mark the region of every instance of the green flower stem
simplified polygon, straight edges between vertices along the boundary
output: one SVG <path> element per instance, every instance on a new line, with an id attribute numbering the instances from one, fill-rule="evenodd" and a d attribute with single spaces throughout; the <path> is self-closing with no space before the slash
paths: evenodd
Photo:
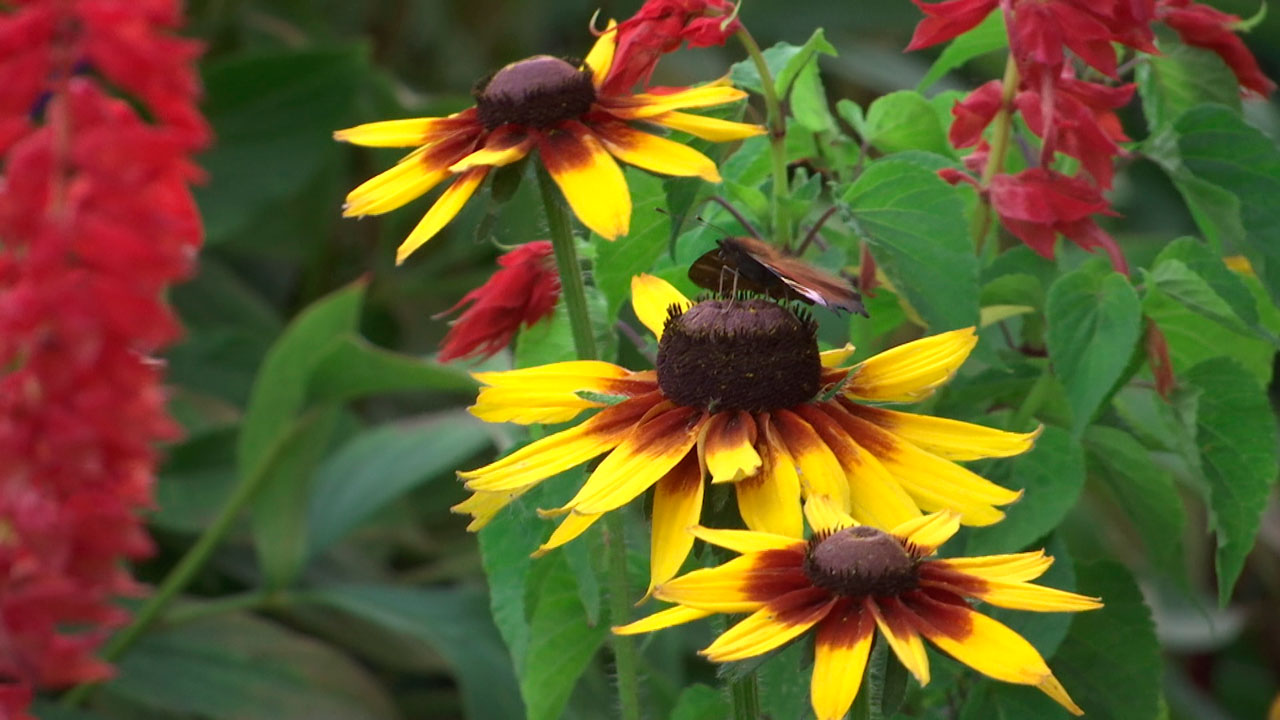
<path id="1" fill-rule="evenodd" d="M 231 497 L 197 540 L 138 611 L 130 624 L 109 639 L 100 653 L 103 660 L 111 662 L 123 655 L 165 612 L 168 607 L 196 576 L 231 529 L 236 519 L 265 483 L 274 474 L 276 458 L 280 457 L 298 437 L 302 436 L 322 413 L 315 410 L 299 420 L 290 432 L 275 441 L 263 462 L 237 485 Z M 85 700 L 97 683 L 83 683 L 74 687 L 62 697 L 61 704 L 66 707 L 76 707 Z"/>
<path id="2" fill-rule="evenodd" d="M 730 688 L 733 710 L 733 720 L 759 720 L 761 713 L 758 678 L 754 670 L 745 676 L 733 682 Z"/>
<path id="3" fill-rule="evenodd" d="M 996 174 L 1003 169 L 1012 129 L 1012 108 L 1019 80 L 1018 68 L 1012 52 L 1008 57 L 1002 83 L 1002 92 L 1001 105 L 993 121 L 993 134 L 989 155 L 979 181 L 980 186 L 985 192 Z M 971 230 L 975 245 L 975 250 L 980 253 L 991 226 L 992 214 L 989 198 L 981 198 L 974 214 Z"/>
<path id="4" fill-rule="evenodd" d="M 1046 364 L 1044 370 L 1029 390 L 1028 393 L 1010 421 L 1010 429 L 1019 432 L 1023 432 L 1023 428 L 1027 427 L 1048 397 L 1052 384 L 1053 378 L 1051 368 Z"/>
<path id="5" fill-rule="evenodd" d="M 537 165 L 538 182 L 546 213 L 550 234 L 561 282 L 562 294 L 569 317 L 578 358 L 588 360 L 598 358 L 590 319 L 581 269 L 578 262 L 569 217 L 560 194 L 549 174 L 541 165 Z M 630 611 L 625 538 L 625 516 L 619 511 L 606 513 L 605 526 L 608 539 L 607 576 L 610 620 L 615 626 L 627 623 Z M 638 655 L 632 637 L 613 634 L 611 640 L 617 678 L 617 687 L 622 720 L 640 720 Z"/>
<path id="6" fill-rule="evenodd" d="M 541 164 L 535 163 L 539 187 L 544 206 L 561 286 L 561 292 L 568 313 L 578 359 L 589 360 L 598 359 L 582 275 L 577 256 L 568 213 L 558 189 L 547 171 Z"/>
<path id="7" fill-rule="evenodd" d="M 786 150 L 786 120 L 774 80 L 759 45 L 743 27 L 735 33 L 755 65 L 760 78 L 762 93 L 765 101 L 772 160 L 772 225 L 776 241 L 784 248 L 790 248 L 792 240 L 791 223 L 786 201 L 789 197 Z"/>

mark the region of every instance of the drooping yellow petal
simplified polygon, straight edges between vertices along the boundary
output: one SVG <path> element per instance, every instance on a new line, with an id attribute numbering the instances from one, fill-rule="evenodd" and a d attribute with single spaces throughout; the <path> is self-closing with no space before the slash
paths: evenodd
<path id="1" fill-rule="evenodd" d="M 757 428 L 752 415 L 744 411 L 727 411 L 714 414 L 704 425 L 699 440 L 699 455 L 704 458 L 713 483 L 735 482 L 754 475 L 760 470 L 762 461 L 754 446 L 757 438 Z"/>
<path id="2" fill-rule="evenodd" d="M 633 276 L 631 283 L 633 309 L 638 319 L 660 340 L 671 308 L 677 305 L 682 311 L 690 309 L 693 303 L 671 284 L 659 277 L 647 274 Z"/>
<path id="3" fill-rule="evenodd" d="M 766 130 L 763 126 L 732 121 L 676 111 L 669 111 L 643 118 L 647 122 L 683 132 L 698 138 L 714 142 L 731 142 L 764 134 Z"/>
<path id="4" fill-rule="evenodd" d="M 449 172 L 460 173 L 478 167 L 499 167 L 513 163 L 527 156 L 534 144 L 534 138 L 523 129 L 511 129 L 509 125 L 490 133 L 483 147 L 467 155 L 449 167 Z"/>
<path id="5" fill-rule="evenodd" d="M 602 514 L 587 514 L 575 512 L 570 512 L 563 519 L 552 534 L 531 556 L 538 557 L 575 539 L 588 529 L 601 518 Z"/>
<path id="6" fill-rule="evenodd" d="M 721 178 L 714 162 L 703 154 L 686 145 L 637 130 L 622 122 L 602 122 L 593 124 L 592 128 L 607 150 L 621 161 L 654 173 L 682 177 L 696 176 L 713 183 L 721 182 Z"/>
<path id="7" fill-rule="evenodd" d="M 849 514 L 859 522 L 881 528 L 888 528 L 921 515 L 916 503 L 890 474 L 874 455 L 857 444 L 832 415 L 845 413 L 842 408 L 832 403 L 825 403 L 819 406 L 809 405 L 796 408 L 796 412 L 810 424 L 837 458 L 846 476 L 850 503 Z"/>
<path id="8" fill-rule="evenodd" d="M 599 141 L 585 126 L 575 121 L 563 123 L 560 130 L 543 134 L 538 144 L 541 161 L 559 187 L 573 212 L 589 229 L 608 239 L 614 239 L 628 232 L 631 213 L 631 198 L 621 169 Z"/>
<path id="9" fill-rule="evenodd" d="M 1016 433 L 956 420 L 896 411 L 878 407 L 850 405 L 848 411 L 940 457 L 951 460 L 970 460 L 993 457 L 1006 457 L 1023 453 L 1030 449 L 1041 432 L 1041 428 L 1029 433 Z"/>
<path id="10" fill-rule="evenodd" d="M 810 497 L 805 501 L 803 510 L 811 528 L 816 533 L 834 531 L 854 526 L 858 524 L 850 515 L 838 507 L 830 498 L 815 495 Z"/>
<path id="11" fill-rule="evenodd" d="M 849 483 L 838 460 L 813 427 L 791 411 L 781 410 L 772 414 L 771 428 L 777 431 L 776 436 L 766 436 L 767 441 L 785 449 L 799 469 L 799 479 L 805 495 L 821 495 L 831 498 L 843 510 L 849 509 Z"/>
<path id="12" fill-rule="evenodd" d="M 458 473 L 470 490 L 492 492 L 508 491 L 532 485 L 584 462 L 616 447 L 635 430 L 636 425 L 648 410 L 654 406 L 656 398 L 638 398 L 605 409 L 579 425 L 540 439 L 484 467 Z"/>
<path id="13" fill-rule="evenodd" d="M 651 593 L 655 586 L 674 577 L 692 549 L 694 536 L 691 530 L 699 521 L 703 501 L 704 487 L 701 468 L 695 455 L 690 453 L 656 484 L 653 499 L 650 562 L 650 584 L 645 594 Z"/>
<path id="14" fill-rule="evenodd" d="M 689 408 L 674 407 L 651 417 L 632 432 L 600 464 L 565 507 L 587 514 L 603 513 L 620 507 L 636 497 L 662 477 L 692 450 L 704 420 L 699 418 L 701 411 Z"/>
<path id="15" fill-rule="evenodd" d="M 599 89 L 603 84 L 612 66 L 617 44 L 617 21 L 610 19 L 605 31 L 599 35 L 583 62 L 583 66 L 591 71 L 593 88 Z"/>
<path id="16" fill-rule="evenodd" d="M 398 164 L 366 181 L 349 192 L 343 207 L 343 217 L 356 217 L 382 214 L 396 209 L 421 196 L 450 175 L 443 167 L 429 168 L 423 159 L 424 148 L 411 154 Z"/>
<path id="17" fill-rule="evenodd" d="M 1055 561 L 1042 550 L 989 556 L 951 558 L 932 561 L 945 567 L 976 577 L 988 580 L 999 580 L 1009 582 L 1025 582 L 1040 577 Z"/>
<path id="18" fill-rule="evenodd" d="M 650 118 L 672 111 L 721 105 L 747 98 L 746 92 L 727 85 L 706 85 L 665 94 L 639 93 L 635 95 L 605 98 L 602 103 L 607 112 L 624 119 L 635 119 Z"/>
<path id="19" fill-rule="evenodd" d="M 846 343 L 843 347 L 821 352 L 820 355 L 820 361 L 823 368 L 837 368 L 841 366 L 852 356 L 856 349 L 852 344 Z"/>
<path id="20" fill-rule="evenodd" d="M 691 529 L 693 534 L 704 541 L 742 554 L 763 552 L 769 550 L 789 550 L 799 552 L 805 548 L 805 542 L 797 537 L 765 532 L 749 530 L 715 529 L 698 526 Z"/>
<path id="21" fill-rule="evenodd" d="M 799 539 L 803 534 L 803 517 L 801 513 L 801 486 L 794 462 L 784 448 L 762 441 L 758 447 L 763 466 L 756 475 L 735 483 L 736 496 L 739 513 L 747 527 L 754 531 L 770 533 Z"/>
<path id="22" fill-rule="evenodd" d="M 902 523 L 891 530 L 891 534 L 916 548 L 920 557 L 930 555 L 957 532 L 961 523 L 960 515 L 954 511 L 944 510 Z"/>
<path id="23" fill-rule="evenodd" d="M 951 378 L 966 359 L 978 341 L 974 328 L 970 327 L 923 338 L 899 346 L 878 354 L 857 365 L 843 388 L 844 394 L 850 398 L 888 402 L 910 402 L 926 397 Z"/>
<path id="24" fill-rule="evenodd" d="M 616 626 L 611 629 L 615 634 L 626 635 L 645 633 L 694 621 L 707 617 L 715 613 L 711 611 L 701 610 L 680 606 L 675 606 L 622 626 Z"/>
<path id="25" fill-rule="evenodd" d="M 920 635 L 907 619 L 900 603 L 895 599 L 891 598 L 884 601 L 884 607 L 880 606 L 875 599 L 869 598 L 864 601 L 863 607 L 874 619 L 881 633 L 905 668 L 913 675 L 922 686 L 927 685 L 930 679 L 930 670 L 926 651 Z"/>
<path id="26" fill-rule="evenodd" d="M 437 200 L 410 234 L 397 249 L 396 260 L 397 265 L 403 263 L 406 258 L 430 239 L 457 215 L 487 175 L 489 168 L 479 167 L 459 175 Z"/>
<path id="27" fill-rule="evenodd" d="M 469 532 L 477 532 L 489 523 L 499 511 L 526 492 L 530 488 L 522 488 L 517 490 L 502 492 L 475 492 L 467 499 L 451 507 L 451 512 L 472 515 L 472 520 L 466 528 Z"/>
<path id="28" fill-rule="evenodd" d="M 784 618 L 769 607 L 758 610 L 726 631 L 700 653 L 713 662 L 730 662 L 756 656 L 770 651 L 801 635 L 824 617 L 837 600 L 833 599 L 789 614 Z"/>
<path id="29" fill-rule="evenodd" d="M 936 613 L 917 608 L 919 630 L 936 646 L 960 662 L 994 679 L 1039 687 L 1074 714 L 1083 714 L 1056 680 L 1040 655 L 1031 644 L 1011 629 L 995 620 L 967 608 L 951 605 L 942 608 L 939 602 Z"/>
<path id="30" fill-rule="evenodd" d="M 478 129 L 479 125 L 475 120 L 475 109 L 469 109 L 465 111 L 445 117 L 417 118 L 372 122 L 340 130 L 334 132 L 334 139 L 358 145 L 372 147 L 411 147 L 424 145 L 443 136 L 461 131 L 473 125 Z"/>
<path id="31" fill-rule="evenodd" d="M 874 636 L 874 624 L 865 612 L 829 616 L 820 624 L 815 639 L 815 653 L 811 684 L 811 704 L 818 720 L 840 720 L 845 717 L 859 690 Z"/>

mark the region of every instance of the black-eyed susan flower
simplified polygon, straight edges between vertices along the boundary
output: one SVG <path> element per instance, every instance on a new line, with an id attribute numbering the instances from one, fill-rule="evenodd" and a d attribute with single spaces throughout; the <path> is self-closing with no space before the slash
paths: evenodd
<path id="1" fill-rule="evenodd" d="M 678 605 L 614 630 L 622 634 L 648 632 L 720 613 L 751 613 L 700 652 L 715 663 L 741 660 L 766 653 L 808 632 L 813 632 L 815 652 L 810 699 L 818 720 L 837 720 L 845 716 L 858 692 L 876 630 L 922 686 L 931 678 L 924 640 L 973 669 L 998 680 L 1037 687 L 1074 714 L 1083 714 L 1031 644 L 1007 626 L 974 610 L 966 600 L 976 599 L 998 607 L 1044 612 L 1076 612 L 1102 607 L 1098 599 L 1030 583 L 1053 563 L 1042 551 L 992 556 L 930 559 L 936 549 L 958 530 L 960 517 L 951 511 L 942 511 L 901 523 L 888 532 L 858 523 L 822 498 L 812 498 L 804 507 L 814 534 L 808 541 L 791 536 L 742 530 L 693 529 L 705 541 L 741 554 L 719 567 L 697 570 L 656 586 L 655 597 Z"/>
<path id="2" fill-rule="evenodd" d="M 608 92 L 601 89 L 613 63 L 617 34 L 611 24 L 580 65 L 546 54 L 511 63 L 476 85 L 476 106 L 446 117 L 405 119 L 370 123 L 335 132 L 335 139 L 373 147 L 417 147 L 395 166 L 365 182 L 347 194 L 344 216 L 378 215 L 399 208 L 452 177 L 452 181 L 397 250 L 397 263 L 402 261 L 454 218 L 492 169 L 519 161 L 536 149 L 540 160 L 561 190 L 571 209 L 589 229 L 610 240 L 628 232 L 632 204 L 624 176 L 614 158 L 648 171 L 673 176 L 697 176 L 714 183 L 721 180 L 714 162 L 690 147 L 639 129 L 637 123 L 673 129 L 715 142 L 738 140 L 765 132 L 758 126 L 690 114 L 683 110 L 727 104 L 746 97 L 744 92 L 720 83 L 663 94 Z"/>
<path id="3" fill-rule="evenodd" d="M 547 478 L 608 453 L 565 506 L 545 514 L 565 517 L 540 552 L 556 547 L 578 536 L 600 517 L 654 487 L 650 586 L 675 576 L 693 544 L 689 528 L 699 522 L 705 482 L 733 484 L 742 521 L 751 529 L 798 537 L 803 530 L 802 496 L 825 495 L 860 521 L 890 528 L 932 510 L 955 509 L 965 524 L 987 525 L 1004 517 L 996 507 L 1014 501 L 1020 494 L 994 484 L 953 461 L 1015 455 L 1030 448 L 1036 433 L 1012 433 L 960 421 L 918 415 L 867 404 L 914 401 L 928 396 L 954 374 L 977 342 L 972 328 L 944 333 L 902 345 L 851 367 L 841 367 L 853 349 L 819 353 L 812 318 L 769 299 L 713 299 L 693 304 L 665 281 L 644 274 L 632 280 L 633 305 L 639 319 L 660 338 L 656 370 L 635 372 L 601 361 L 575 361 L 504 372 L 475 373 L 482 386 L 472 413 L 489 422 L 564 423 L 593 408 L 600 411 L 577 426 L 540 439 L 487 466 L 458 474 L 475 494 L 454 509 L 473 516 L 472 530 L 483 526 L 504 506 Z"/>

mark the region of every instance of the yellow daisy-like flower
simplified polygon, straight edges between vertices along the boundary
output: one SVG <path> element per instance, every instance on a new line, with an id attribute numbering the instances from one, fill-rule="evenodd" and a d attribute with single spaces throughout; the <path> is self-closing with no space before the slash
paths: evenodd
<path id="1" fill-rule="evenodd" d="M 453 219 L 492 169 L 517 162 L 534 150 L 579 219 L 591 230 L 611 240 L 628 232 L 632 203 L 623 174 L 614 158 L 651 172 L 675 176 L 697 176 L 714 183 L 721 180 L 714 162 L 691 147 L 637 129 L 636 122 L 673 129 L 716 142 L 739 140 L 765 132 L 763 127 L 700 116 L 681 111 L 730 103 L 746 97 L 745 92 L 719 83 L 666 94 L 613 95 L 600 91 L 612 65 L 617 39 L 612 22 L 609 30 L 602 34 L 580 67 L 557 57 L 541 55 L 509 64 L 476 86 L 476 106 L 444 118 L 416 118 L 369 123 L 335 132 L 335 139 L 369 147 L 417 147 L 394 167 L 365 182 L 347 194 L 344 217 L 384 214 L 417 198 L 448 178 L 455 178 L 397 250 L 398 264 Z"/>
<path id="2" fill-rule="evenodd" d="M 1013 433 L 955 420 L 916 415 L 867 403 L 919 401 L 951 378 L 977 342 L 972 328 L 939 334 L 896 347 L 851 367 L 841 367 L 853 349 L 818 353 L 813 319 L 768 299 L 713 299 L 694 304 L 663 280 L 645 274 L 632 279 L 633 305 L 638 318 L 660 338 L 656 370 L 634 372 L 604 361 L 575 361 L 504 372 L 475 373 L 484 386 L 470 412 L 489 422 L 554 423 L 570 421 L 588 409 L 601 409 L 583 423 L 541 439 L 487 466 L 458 474 L 475 494 L 453 509 L 473 515 L 472 530 L 485 525 L 502 507 L 546 479 L 608 452 L 568 504 L 545 514 L 565 517 L 540 552 L 573 540 L 599 518 L 654 487 L 650 587 L 675 576 L 691 549 L 703 502 L 705 479 L 734 486 L 740 515 L 748 528 L 797 537 L 803 531 L 802 496 L 824 495 L 859 521 L 890 528 L 932 510 L 955 509 L 965 525 L 988 525 L 1004 517 L 995 506 L 1010 503 L 1021 494 L 984 479 L 953 461 L 1014 455 L 1029 450 L 1037 433 Z"/>
<path id="3" fill-rule="evenodd" d="M 930 677 L 924 639 L 959 661 L 994 679 L 1037 687 L 1074 714 L 1083 714 L 1031 644 L 1005 625 L 972 609 L 966 599 L 974 598 L 999 607 L 1042 612 L 1077 612 L 1102 607 L 1098 599 L 1030 583 L 1054 562 L 1041 551 L 979 557 L 928 559 L 959 527 L 959 516 L 946 510 L 902 523 L 888 532 L 858 523 L 822 498 L 812 498 L 804 508 L 815 534 L 807 541 L 784 535 L 738 530 L 694 529 L 698 538 L 741 554 L 719 567 L 697 570 L 655 587 L 654 596 L 678 605 L 614 630 L 622 635 L 648 632 L 720 613 L 751 613 L 700 652 L 716 663 L 740 660 L 766 653 L 812 630 L 816 646 L 811 685 L 811 703 L 819 720 L 839 720 L 849 710 L 859 689 L 876 629 L 905 667 L 924 686 Z"/>

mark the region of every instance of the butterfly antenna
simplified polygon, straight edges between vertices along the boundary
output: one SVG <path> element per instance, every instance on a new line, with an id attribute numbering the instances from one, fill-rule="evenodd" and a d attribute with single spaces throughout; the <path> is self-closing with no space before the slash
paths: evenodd
<path id="1" fill-rule="evenodd" d="M 795 252 L 796 257 L 803 255 L 809 245 L 818 239 L 818 234 L 823 225 L 840 209 L 836 206 L 832 206 L 825 211 L 807 234 Z"/>
<path id="2" fill-rule="evenodd" d="M 757 229 L 743 216 L 741 212 L 724 198 L 717 195 L 708 198 L 702 202 L 715 202 L 727 210 L 752 237 L 762 242 L 766 242 Z M 698 219 L 710 227 L 716 227 L 699 217 Z M 716 228 L 727 235 L 732 234 L 720 228 Z"/>

